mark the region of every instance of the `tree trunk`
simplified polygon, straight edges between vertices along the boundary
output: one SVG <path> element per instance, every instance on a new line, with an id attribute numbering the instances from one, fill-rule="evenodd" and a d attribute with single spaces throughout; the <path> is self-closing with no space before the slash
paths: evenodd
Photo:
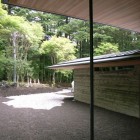
<path id="1" fill-rule="evenodd" d="M 80 41 L 80 51 L 79 49 L 80 58 L 82 58 L 82 41 Z"/>
<path id="2" fill-rule="evenodd" d="M 52 81 L 52 85 L 54 88 L 55 84 L 55 70 L 53 72 Z"/>
<path id="3" fill-rule="evenodd" d="M 16 70 L 16 39 L 17 33 L 15 31 L 12 35 L 12 39 L 13 43 L 12 41 L 13 47 L 13 53 L 14 57 L 13 55 L 14 59 L 14 65 L 13 78 L 13 82 L 16 83 L 17 82 L 16 75 L 17 77 Z"/>
<path id="4" fill-rule="evenodd" d="M 39 72 L 39 78 L 42 83 L 43 81 L 43 74 L 42 61 L 42 55 L 40 55 L 40 59 Z"/>
<path id="5" fill-rule="evenodd" d="M 35 84 L 36 82 L 37 84 L 36 79 L 33 80 Z"/>
<path id="6" fill-rule="evenodd" d="M 30 77 L 29 82 L 29 83 L 32 88 L 32 79 Z"/>
<path id="7" fill-rule="evenodd" d="M 17 75 L 17 87 L 19 87 L 19 75 Z"/>
<path id="8" fill-rule="evenodd" d="M 21 81 L 23 84 L 24 82 L 24 75 L 22 74 L 20 75 Z"/>
<path id="9" fill-rule="evenodd" d="M 69 17 L 65 17 L 65 23 L 68 24 L 69 22 Z M 67 38 L 68 36 L 69 35 L 65 33 L 65 37 Z"/>
<path id="10" fill-rule="evenodd" d="M 29 87 L 29 77 L 27 75 L 27 87 Z"/>
<path id="11" fill-rule="evenodd" d="M 43 72 L 44 82 L 46 82 L 46 72 L 45 68 L 46 64 L 46 56 L 44 54 L 44 60 L 42 61 L 44 61 L 43 65 L 43 69 L 44 71 Z"/>
<path id="12" fill-rule="evenodd" d="M 37 82 L 39 85 L 40 83 L 39 78 Z"/>
<path id="13" fill-rule="evenodd" d="M 60 72 L 60 83 L 62 83 L 62 74 Z"/>

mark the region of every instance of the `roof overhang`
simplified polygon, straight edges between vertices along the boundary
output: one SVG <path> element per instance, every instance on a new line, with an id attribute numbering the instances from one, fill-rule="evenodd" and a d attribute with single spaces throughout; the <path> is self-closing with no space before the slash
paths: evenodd
<path id="1" fill-rule="evenodd" d="M 115 53 L 104 55 L 96 56 L 95 55 L 93 59 L 94 65 L 94 67 L 107 67 L 122 66 L 139 65 L 140 65 L 140 50 L 132 50 L 134 51 L 130 51 Z M 90 58 L 88 57 L 84 58 L 81 58 L 69 61 L 63 62 L 58 63 L 58 64 L 47 67 L 50 69 L 74 69 L 89 68 L 90 66 Z"/>
<path id="2" fill-rule="evenodd" d="M 140 0 L 93 0 L 93 21 L 99 23 L 113 26 L 138 32 L 140 32 Z M 3 3 L 5 3 L 13 5 L 32 9 L 56 14 L 63 15 L 80 19 L 87 20 L 89 19 L 89 9 L 88 0 L 2 0 Z"/>
<path id="3" fill-rule="evenodd" d="M 98 63 L 94 62 L 94 68 L 105 67 L 110 67 L 125 66 L 131 66 L 140 65 L 140 59 L 129 59 L 125 60 L 115 61 L 104 62 Z M 59 65 L 53 65 L 47 68 L 50 68 L 48 69 L 58 70 L 62 70 L 62 69 L 66 70 L 66 69 L 70 70 L 81 69 L 85 69 L 90 68 L 90 61 L 86 64 L 73 64 L 61 65 L 57 64 Z"/>

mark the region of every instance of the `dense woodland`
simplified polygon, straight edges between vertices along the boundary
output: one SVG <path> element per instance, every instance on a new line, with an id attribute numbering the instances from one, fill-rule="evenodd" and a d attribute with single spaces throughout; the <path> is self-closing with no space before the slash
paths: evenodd
<path id="1" fill-rule="evenodd" d="M 89 57 L 89 22 L 58 15 L 50 14 L 17 7 L 9 7 L 0 3 L 0 81 L 4 80 L 10 82 L 18 83 L 22 83 L 32 81 L 32 82 L 51 83 L 68 83 L 72 81 L 72 71 L 61 70 L 54 71 L 47 68 L 47 66 L 63 61 L 71 60 L 76 58 Z M 93 37 L 94 41 L 94 55 L 108 54 L 109 53 L 123 51 L 138 49 L 140 48 L 140 35 L 138 33 L 104 25 L 94 23 L 94 33 Z"/>

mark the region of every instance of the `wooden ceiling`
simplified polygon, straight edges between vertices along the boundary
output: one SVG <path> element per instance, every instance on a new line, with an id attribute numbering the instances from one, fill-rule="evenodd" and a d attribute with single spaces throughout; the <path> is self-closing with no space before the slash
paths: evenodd
<path id="1" fill-rule="evenodd" d="M 140 32 L 140 0 L 93 0 L 93 20 L 98 23 L 110 25 L 126 29 L 136 31 L 136 32 Z M 90 0 L 2 0 L 4 4 L 5 3 L 15 5 L 41 11 L 58 14 L 72 17 L 80 19 L 87 20 L 89 19 L 89 8 L 88 1 Z"/>

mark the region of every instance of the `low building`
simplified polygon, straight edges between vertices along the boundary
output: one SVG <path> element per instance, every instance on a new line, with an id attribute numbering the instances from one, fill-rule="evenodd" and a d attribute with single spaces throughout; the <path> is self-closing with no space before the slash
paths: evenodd
<path id="1" fill-rule="evenodd" d="M 93 60 L 94 64 L 94 104 L 97 106 L 105 108 L 114 111 L 122 113 L 140 118 L 140 50 L 135 50 L 131 51 L 123 52 L 111 54 L 98 56 L 95 56 Z M 90 68 L 89 70 L 90 65 L 90 61 L 89 57 L 87 58 L 83 58 L 65 62 L 59 63 L 55 65 L 48 67 L 51 69 L 73 69 L 74 71 L 74 96 L 75 100 L 82 101 L 80 102 L 90 103 Z"/>

